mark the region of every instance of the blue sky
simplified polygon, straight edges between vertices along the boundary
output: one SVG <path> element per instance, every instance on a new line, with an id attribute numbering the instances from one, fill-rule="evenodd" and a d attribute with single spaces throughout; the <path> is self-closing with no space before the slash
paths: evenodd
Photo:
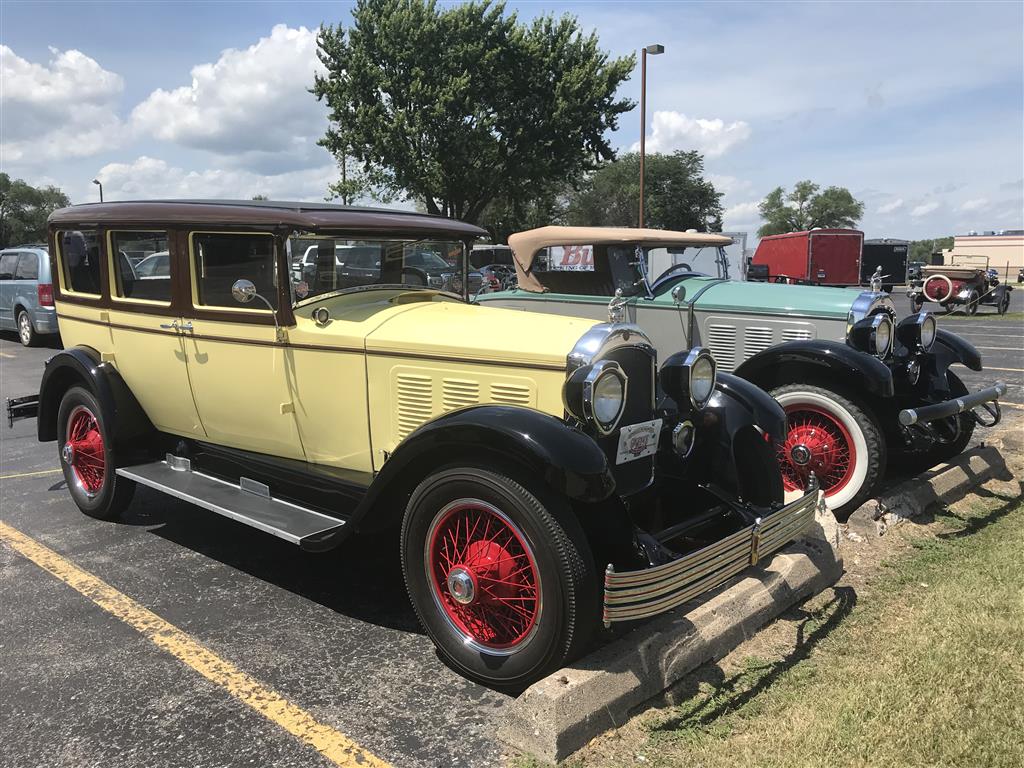
<path id="1" fill-rule="evenodd" d="M 698 149 L 706 153 L 707 172 L 725 196 L 727 228 L 752 231 L 759 224 L 755 204 L 772 188 L 806 178 L 849 187 L 867 206 L 862 226 L 869 236 L 920 238 L 985 229 L 1024 228 L 1024 3 L 838 3 L 510 2 L 523 18 L 549 12 L 574 14 L 617 56 L 658 41 L 667 53 L 649 61 L 648 150 Z M 0 42 L 3 62 L 0 166 L 13 176 L 62 186 L 76 203 L 97 199 L 93 178 L 102 179 L 107 199 L 181 196 L 320 198 L 337 173 L 330 157 L 314 144 L 326 128 L 325 109 L 307 93 L 315 67 L 315 29 L 322 23 L 347 22 L 350 2 L 60 2 L 4 0 L 0 8 Z M 639 115 L 634 110 L 611 137 L 616 148 L 630 149 L 639 139 Z M 639 90 L 639 71 L 621 90 L 635 99 Z"/>

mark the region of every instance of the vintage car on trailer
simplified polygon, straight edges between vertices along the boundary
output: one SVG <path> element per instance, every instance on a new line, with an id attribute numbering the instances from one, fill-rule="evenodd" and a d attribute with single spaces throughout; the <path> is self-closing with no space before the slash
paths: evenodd
<path id="1" fill-rule="evenodd" d="M 812 470 L 838 516 L 851 512 L 875 490 L 889 461 L 902 458 L 910 465 L 929 466 L 960 453 L 969 442 L 976 423 L 993 424 L 999 417 L 997 398 L 1006 390 L 1001 383 L 971 395 L 949 366 L 956 362 L 981 371 L 981 356 L 969 342 L 937 327 L 936 318 L 923 312 L 898 320 L 890 295 L 853 289 L 731 281 L 724 247 L 730 239 L 718 234 L 620 228 L 547 227 L 511 235 L 518 273 L 518 289 L 478 297 L 482 305 L 597 318 L 610 315 L 639 324 L 661 354 L 694 345 L 709 347 L 721 367 L 769 391 L 788 414 L 788 435 L 778 447 L 787 492 L 803 489 Z M 987 403 L 984 421 L 972 410 Z"/>
<path id="2" fill-rule="evenodd" d="M 921 268 L 920 276 L 909 283 L 907 293 L 916 309 L 922 309 L 926 302 L 937 302 L 947 313 L 955 311 L 957 307 L 963 307 L 967 314 L 975 315 L 982 304 L 993 306 L 998 314 L 1005 314 L 1009 307 L 1013 287 L 1000 281 L 997 270 L 989 268 L 987 257 L 961 257 L 961 263 L 948 265 L 928 265 Z"/>
<path id="3" fill-rule="evenodd" d="M 55 441 L 71 497 L 83 512 L 104 519 L 118 518 L 141 483 L 316 552 L 335 547 L 356 531 L 394 531 L 411 600 L 424 627 L 447 662 L 467 676 L 501 688 L 521 688 L 585 649 L 597 625 L 653 616 L 705 592 L 800 535 L 813 520 L 819 493 L 812 491 L 786 506 L 772 441 L 783 439 L 784 412 L 770 397 L 746 381 L 720 373 L 711 354 L 698 347 L 667 356 L 659 367 L 650 339 L 635 325 L 479 307 L 468 300 L 468 249 L 484 230 L 458 221 L 406 212 L 275 202 L 151 201 L 80 205 L 53 212 L 49 225 L 57 305 L 66 348 L 47 361 L 39 393 L 8 402 L 9 416 L 37 416 L 39 440 Z M 112 257 L 142 238 L 169 253 L 169 279 L 142 281 L 113 266 Z M 405 260 L 425 252 L 444 253 L 459 266 L 461 294 L 426 285 Z M 321 272 L 300 298 L 289 275 L 291 241 L 317 243 Z M 338 244 L 377 249 L 379 270 L 345 283 L 333 260 Z"/>

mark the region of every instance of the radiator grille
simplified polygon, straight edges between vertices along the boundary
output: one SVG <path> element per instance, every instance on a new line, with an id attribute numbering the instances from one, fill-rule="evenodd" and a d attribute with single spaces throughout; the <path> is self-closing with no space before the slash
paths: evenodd
<path id="1" fill-rule="evenodd" d="M 708 344 L 720 368 L 731 371 L 736 365 L 736 327 L 732 325 L 708 324 Z"/>
<path id="2" fill-rule="evenodd" d="M 772 345 L 773 337 L 772 329 L 768 327 L 747 327 L 744 332 L 744 359 L 748 358 L 768 348 Z"/>
<path id="3" fill-rule="evenodd" d="M 800 328 L 784 328 L 782 331 L 782 341 L 785 342 L 799 340 L 804 340 L 813 338 L 811 333 L 809 330 Z"/>
<path id="4" fill-rule="evenodd" d="M 472 380 L 445 378 L 443 382 L 442 395 L 442 403 L 445 411 L 452 410 L 478 404 L 479 400 L 479 383 Z"/>
<path id="5" fill-rule="evenodd" d="M 403 439 L 432 416 L 432 381 L 430 376 L 407 374 L 398 374 L 396 378 L 398 426 L 398 433 L 399 439 Z"/>
<path id="6" fill-rule="evenodd" d="M 495 383 L 490 385 L 490 398 L 492 402 L 512 405 L 527 406 L 532 405 L 533 399 L 531 389 L 527 386 L 505 383 Z"/>

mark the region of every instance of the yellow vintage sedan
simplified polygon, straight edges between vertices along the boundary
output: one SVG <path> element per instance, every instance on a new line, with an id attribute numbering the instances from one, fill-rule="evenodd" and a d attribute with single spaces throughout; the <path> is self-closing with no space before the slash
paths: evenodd
<path id="1" fill-rule="evenodd" d="M 657 368 L 656 351 L 635 325 L 481 307 L 472 301 L 482 282 L 468 267 L 468 253 L 483 230 L 457 221 L 408 212 L 277 202 L 153 201 L 80 205 L 56 211 L 48 222 L 58 315 L 66 348 L 47 362 L 38 395 L 18 398 L 7 405 L 11 417 L 37 415 L 39 440 L 56 442 L 71 497 L 84 513 L 107 520 L 119 517 L 140 483 L 317 552 L 335 547 L 358 530 L 395 530 L 411 600 L 427 632 L 450 663 L 467 676 L 498 688 L 520 689 L 586 649 L 598 625 L 640 619 L 665 611 L 714 587 L 803 532 L 813 517 L 816 491 L 785 507 L 773 443 L 784 437 L 785 415 L 773 400 L 750 384 L 717 371 L 705 349 L 680 350 Z M 140 276 L 124 254 L 167 254 L 169 269 Z M 293 272 L 293 257 L 307 257 L 313 247 L 316 262 Z"/>

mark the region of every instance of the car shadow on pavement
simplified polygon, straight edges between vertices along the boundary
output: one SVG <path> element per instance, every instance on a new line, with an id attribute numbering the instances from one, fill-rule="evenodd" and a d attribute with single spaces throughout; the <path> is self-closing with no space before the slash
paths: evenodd
<path id="1" fill-rule="evenodd" d="M 671 689 L 666 695 L 669 701 L 678 702 L 670 716 L 658 722 L 650 731 L 655 734 L 708 726 L 723 716 L 735 712 L 770 688 L 785 673 L 809 657 L 815 647 L 832 633 L 853 610 L 857 602 L 857 594 L 853 587 L 841 586 L 833 588 L 833 595 L 825 604 L 813 609 L 799 605 L 783 613 L 778 619 L 796 622 L 796 640 L 793 648 L 785 657 L 774 662 L 767 662 L 751 659 L 736 673 L 727 676 L 721 666 L 714 663 L 703 665 Z"/>
<path id="2" fill-rule="evenodd" d="M 407 596 L 399 556 L 398 531 L 387 534 L 355 534 L 334 550 L 323 553 L 310 553 L 278 538 L 140 486 L 132 503 L 119 522 L 126 525 L 149 526 L 153 534 L 344 615 L 368 623 L 396 630 L 423 634 Z"/>

